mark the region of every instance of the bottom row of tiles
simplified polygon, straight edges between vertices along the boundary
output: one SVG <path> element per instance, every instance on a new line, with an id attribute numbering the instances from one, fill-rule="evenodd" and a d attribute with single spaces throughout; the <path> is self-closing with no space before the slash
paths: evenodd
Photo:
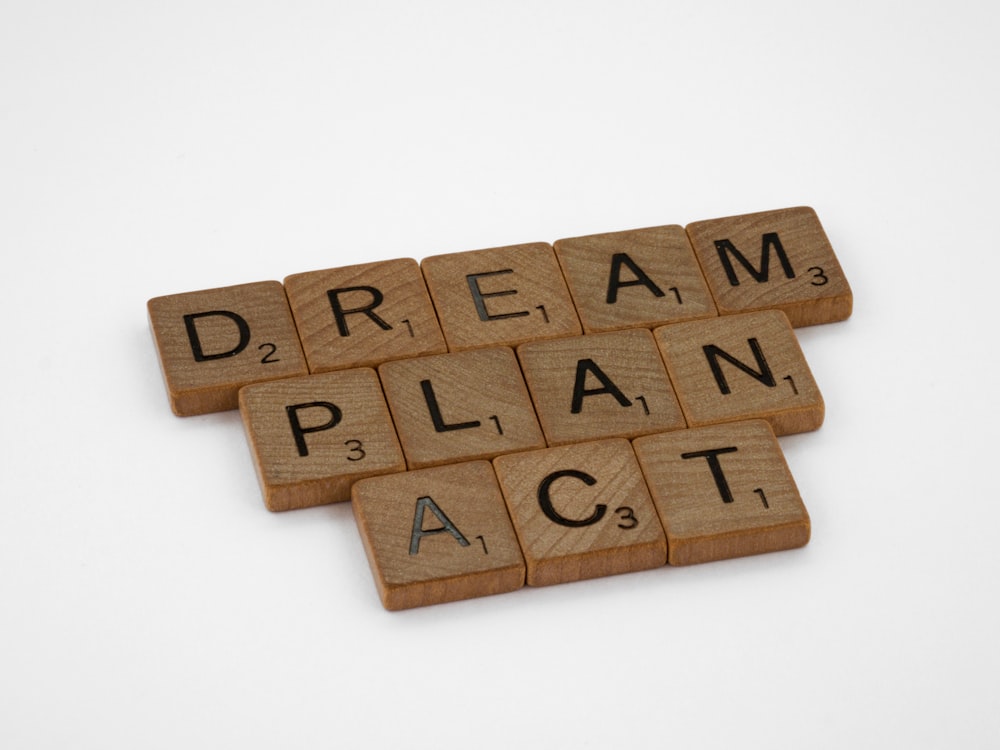
<path id="1" fill-rule="evenodd" d="M 767 421 L 753 420 L 645 436 L 634 440 L 612 439 L 504 455 L 491 461 L 475 461 L 362 479 L 352 487 L 352 507 L 384 607 L 396 610 L 513 591 L 525 585 L 543 586 L 670 565 L 685 565 L 805 546 L 810 537 L 810 520 L 779 445 Z"/>

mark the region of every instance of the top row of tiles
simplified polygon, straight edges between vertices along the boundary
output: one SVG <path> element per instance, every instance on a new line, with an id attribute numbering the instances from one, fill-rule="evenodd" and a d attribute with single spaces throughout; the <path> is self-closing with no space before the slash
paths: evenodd
<path id="1" fill-rule="evenodd" d="M 262 364 L 281 364 L 232 385 L 302 374 L 376 365 L 389 360 L 599 332 L 661 325 L 688 320 L 768 309 L 783 310 L 794 327 L 844 320 L 852 313 L 852 292 L 817 215 L 810 207 L 798 207 L 703 221 L 563 239 L 552 244 L 535 243 L 431 256 L 421 261 L 400 259 L 294 274 L 283 280 L 292 319 L 282 321 L 263 299 L 256 303 L 246 291 L 255 285 L 159 297 L 149 301 L 150 319 L 175 413 L 186 415 L 235 408 L 235 394 L 222 400 L 206 391 L 213 367 L 232 380 L 232 357 L 254 347 Z M 281 336 L 290 324 L 302 347 L 298 358 Z M 238 300 L 218 296 L 228 290 Z"/>

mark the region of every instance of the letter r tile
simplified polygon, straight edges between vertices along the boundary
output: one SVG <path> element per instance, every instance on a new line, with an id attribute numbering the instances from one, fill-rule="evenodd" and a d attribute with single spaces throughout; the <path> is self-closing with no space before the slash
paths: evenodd
<path id="1" fill-rule="evenodd" d="M 668 325 L 653 330 L 688 425 L 692 427 L 757 418 L 767 419 L 778 436 L 820 428 L 825 414 L 822 397 L 787 318 L 782 311 L 772 310 Z"/>
<path id="2" fill-rule="evenodd" d="M 172 410 L 180 417 L 237 409 L 239 388 L 249 384 L 307 374 L 308 370 L 283 287 L 278 281 L 266 281 L 152 298 L 147 303 L 149 320 Z"/>
<path id="3" fill-rule="evenodd" d="M 423 259 L 421 266 L 450 351 L 456 351 L 502 345 L 513 347 L 526 341 L 561 337 L 582 333 L 577 314 L 552 247 L 545 242 L 511 246 L 432 256 Z"/>
<path id="4" fill-rule="evenodd" d="M 786 313 L 792 325 L 798 327 L 843 320 L 850 316 L 852 309 L 852 292 L 825 232 L 814 210 L 807 207 L 797 207 L 695 222 L 687 225 L 686 229 L 721 315 L 768 309 L 779 309 Z"/>
<path id="5" fill-rule="evenodd" d="M 274 512 L 349 500 L 352 482 L 362 478 L 405 470 L 404 458 L 375 371 L 368 367 L 307 376 L 247 386 L 239 394 L 241 414 L 267 508 Z"/>
<path id="6" fill-rule="evenodd" d="M 372 367 L 389 360 L 447 352 L 446 346 L 418 264 L 415 260 L 404 258 L 290 275 L 283 281 L 310 369 L 313 373 L 367 366 Z"/>
<path id="7" fill-rule="evenodd" d="M 390 611 L 514 591 L 524 586 L 525 566 L 493 469 L 487 461 L 474 461 L 361 480 L 352 489 L 352 507 L 383 606 Z"/>
<path id="8" fill-rule="evenodd" d="M 529 586 L 542 586 L 659 567 L 666 563 L 666 540 L 633 450 L 627 440 L 616 438 L 500 456 L 493 462 L 527 565 L 526 581 Z"/>
<path id="9" fill-rule="evenodd" d="M 801 547 L 810 539 L 810 520 L 776 438 L 766 421 L 754 420 L 641 437 L 632 442 L 667 536 L 668 560 L 671 565 L 685 565 Z"/>

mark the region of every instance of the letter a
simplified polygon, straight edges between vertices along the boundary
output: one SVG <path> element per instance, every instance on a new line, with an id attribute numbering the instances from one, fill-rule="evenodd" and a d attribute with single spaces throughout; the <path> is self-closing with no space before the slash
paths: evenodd
<path id="1" fill-rule="evenodd" d="M 423 537 L 444 532 L 450 533 L 462 547 L 469 546 L 469 542 L 465 537 L 450 520 L 446 514 L 440 509 L 430 496 L 424 496 L 417 499 L 416 503 L 409 550 L 410 555 L 418 554 L 420 542 Z M 424 513 L 428 508 L 443 526 L 437 528 L 423 529 Z"/>

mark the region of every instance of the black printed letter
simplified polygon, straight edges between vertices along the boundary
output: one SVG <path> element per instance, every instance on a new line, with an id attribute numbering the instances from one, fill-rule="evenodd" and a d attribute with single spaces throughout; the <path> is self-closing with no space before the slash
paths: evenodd
<path id="1" fill-rule="evenodd" d="M 321 401 L 285 406 L 286 411 L 297 448 L 300 456 L 304 457 L 308 455 L 308 450 L 305 439 L 305 434 L 323 431 L 334 427 L 342 420 L 342 412 L 337 406 L 329 402 Z M 322 424 L 303 428 L 299 419 L 298 411 L 311 408 L 319 408 L 327 410 L 330 415 L 328 421 Z"/>
<path id="2" fill-rule="evenodd" d="M 718 490 L 724 503 L 732 503 L 734 499 L 723 471 L 718 456 L 722 454 L 730 453 L 738 451 L 736 447 L 718 448 L 717 449 L 681 454 L 681 459 L 704 458 L 707 460 Z"/>
<path id="3" fill-rule="evenodd" d="M 619 287 L 641 285 L 647 287 L 655 297 L 663 297 L 664 293 L 630 257 L 627 253 L 621 252 L 613 254 L 606 300 L 607 304 L 616 304 Z M 620 280 L 621 268 L 624 264 L 637 277 L 633 280 L 624 282 Z"/>
<path id="4" fill-rule="evenodd" d="M 731 391 L 718 360 L 720 357 L 768 387 L 776 387 L 776 382 L 756 338 L 749 338 L 748 343 L 756 360 L 759 371 L 755 371 L 753 368 L 738 360 L 715 345 L 706 345 L 702 347 L 721 393 L 727 396 Z"/>
<path id="5" fill-rule="evenodd" d="M 250 329 L 244 318 L 237 314 L 230 311 L 218 310 L 184 315 L 183 318 L 195 361 L 200 362 L 225 358 L 239 354 L 250 342 Z M 222 316 L 231 320 L 236 324 L 239 335 L 239 340 L 236 346 L 229 350 L 210 354 L 204 353 L 195 323 L 196 319 L 209 316 Z"/>
<path id="6" fill-rule="evenodd" d="M 513 273 L 513 269 L 505 269 L 496 271 L 467 275 L 466 280 L 472 294 L 475 306 L 480 319 L 486 321 L 527 316 L 531 313 L 526 310 L 491 315 L 486 309 L 485 298 L 507 296 L 517 294 L 517 290 L 508 290 L 486 293 L 482 292 L 479 287 L 479 278 L 488 276 Z"/>
<path id="7" fill-rule="evenodd" d="M 714 243 L 730 284 L 738 287 L 740 281 L 731 262 L 730 255 L 736 258 L 744 268 L 759 283 L 768 282 L 769 276 L 770 248 L 774 248 L 786 277 L 790 279 L 796 277 L 777 233 L 767 233 L 762 236 L 762 247 L 760 265 L 759 269 L 755 268 L 749 260 L 733 245 L 729 239 L 717 240 Z"/>
<path id="8" fill-rule="evenodd" d="M 417 499 L 416 503 L 409 550 L 410 555 L 418 554 L 420 542 L 423 536 L 433 535 L 443 532 L 450 533 L 462 547 L 469 546 L 469 542 L 445 514 L 429 496 L 424 496 Z M 424 512 L 427 508 L 431 511 L 443 525 L 439 528 L 423 529 Z"/>
<path id="9" fill-rule="evenodd" d="M 572 477 L 580 480 L 590 487 L 598 481 L 590 475 L 578 470 L 567 469 L 554 472 L 546 476 L 538 487 L 537 495 L 539 504 L 543 512 L 549 519 L 558 524 L 569 527 L 582 527 L 594 524 L 602 518 L 606 511 L 606 504 L 597 504 L 593 513 L 589 518 L 578 520 L 568 519 L 559 514 L 552 504 L 550 496 L 550 487 L 555 480 L 564 477 Z"/>
<path id="10" fill-rule="evenodd" d="M 576 375 L 572 400 L 571 413 L 576 414 L 581 413 L 583 397 L 602 394 L 610 394 L 624 407 L 631 406 L 631 402 L 600 368 L 594 361 L 588 358 L 579 360 L 577 364 Z M 602 388 L 585 389 L 585 383 L 588 372 L 592 373 L 602 383 Z"/>
<path id="11" fill-rule="evenodd" d="M 384 297 L 379 289 L 369 286 L 354 286 L 328 290 L 327 294 L 335 317 L 339 334 L 346 337 L 350 335 L 346 320 L 348 314 L 362 313 L 384 330 L 392 330 L 392 326 L 374 312 L 375 308 L 382 304 Z M 346 309 L 341 305 L 340 294 L 351 292 L 367 292 L 371 298 L 370 304 Z"/>
<path id="12" fill-rule="evenodd" d="M 430 380 L 422 380 L 420 383 L 429 411 L 432 421 L 437 432 L 443 432 L 462 429 L 478 427 L 482 423 L 479 421 L 472 421 L 448 424 L 445 423 L 434 391 Z"/>

